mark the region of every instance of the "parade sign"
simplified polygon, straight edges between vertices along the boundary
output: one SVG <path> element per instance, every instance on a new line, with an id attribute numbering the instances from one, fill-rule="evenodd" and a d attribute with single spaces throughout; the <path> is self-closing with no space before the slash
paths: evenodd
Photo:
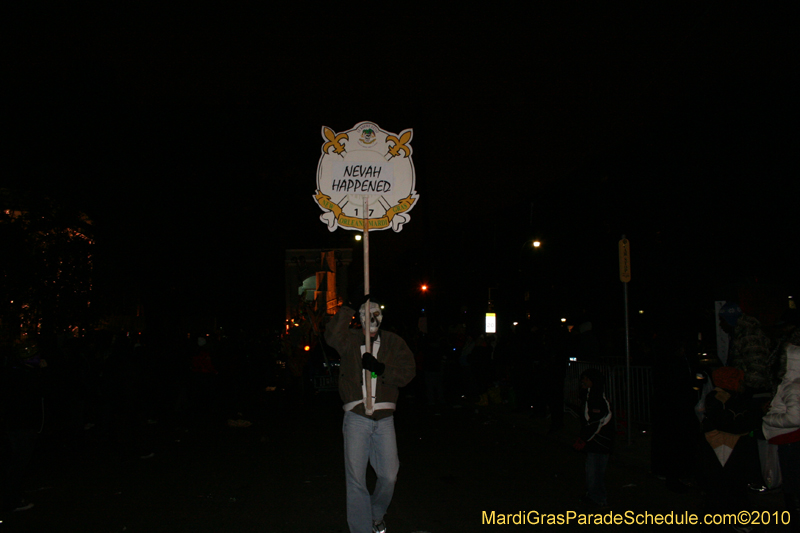
<path id="1" fill-rule="evenodd" d="M 361 122 L 348 131 L 337 133 L 327 127 L 322 128 L 323 144 L 317 172 L 317 189 L 314 199 L 324 213 L 320 217 L 331 232 L 340 227 L 351 230 L 363 231 L 366 220 L 368 231 L 390 229 L 398 233 L 410 219 L 409 213 L 419 197 L 415 189 L 415 176 L 411 144 L 413 129 L 407 129 L 398 134 L 385 131 L 372 122 Z M 366 203 L 369 211 L 365 217 L 364 208 Z"/>

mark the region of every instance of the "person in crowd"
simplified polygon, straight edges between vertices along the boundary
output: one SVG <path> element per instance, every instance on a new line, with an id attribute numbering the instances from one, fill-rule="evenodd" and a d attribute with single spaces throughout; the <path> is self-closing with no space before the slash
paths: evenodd
<path id="1" fill-rule="evenodd" d="M 440 332 L 432 341 L 428 343 L 425 352 L 424 363 L 425 365 L 424 372 L 426 391 L 426 400 L 429 407 L 441 406 L 445 403 L 444 390 L 444 378 L 447 361 L 448 352 L 445 336 Z"/>
<path id="2" fill-rule="evenodd" d="M 496 348 L 498 343 L 496 334 L 489 334 L 483 333 L 477 339 L 475 345 L 471 351 L 470 362 L 473 372 L 475 393 L 478 398 L 476 405 L 486 406 L 489 402 L 488 397 L 488 391 L 496 380 L 497 374 Z"/>
<path id="3" fill-rule="evenodd" d="M 706 485 L 706 498 L 707 512 L 712 513 L 738 512 L 748 508 L 748 491 L 747 486 L 757 452 L 755 439 L 750 435 L 757 425 L 760 414 L 753 412 L 751 399 L 744 386 L 745 374 L 741 369 L 726 366 L 715 369 L 711 377 L 715 388 L 705 397 L 705 417 L 703 421 L 703 428 L 707 445 L 703 447 L 701 457 Z"/>
<path id="4" fill-rule="evenodd" d="M 476 341 L 480 334 L 473 330 L 467 332 L 464 345 L 459 356 L 460 381 L 461 385 L 461 395 L 463 400 L 472 399 L 476 394 L 474 383 L 475 381 L 473 373 L 473 351 L 476 346 Z"/>
<path id="5" fill-rule="evenodd" d="M 600 509 L 608 507 L 607 491 L 605 483 L 605 477 L 610 453 L 612 452 L 615 433 L 610 403 L 605 393 L 605 377 L 599 370 L 591 368 L 584 371 L 580 376 L 581 398 L 582 406 L 580 435 L 572 447 L 585 453 L 586 492 L 581 499 L 582 503 L 594 509 Z"/>
<path id="6" fill-rule="evenodd" d="M 731 347 L 728 364 L 742 370 L 744 374 L 744 384 L 753 391 L 770 390 L 771 382 L 769 371 L 769 361 L 771 350 L 771 340 L 764 330 L 759 320 L 755 317 L 744 314 L 737 321 Z"/>
<path id="7" fill-rule="evenodd" d="M 142 419 L 144 397 L 141 387 L 141 368 L 137 359 L 137 349 L 132 345 L 127 335 L 121 333 L 115 336 L 104 368 L 100 388 L 103 405 L 102 428 L 108 443 L 121 458 L 126 458 L 137 454 L 141 457 L 149 456 L 152 450 L 146 450 L 143 440 Z"/>
<path id="8" fill-rule="evenodd" d="M 390 332 L 380 330 L 383 318 L 380 306 L 367 297 L 359 312 L 362 327 L 369 330 L 371 349 L 366 351 L 366 332 L 349 328 L 354 312 L 354 307 L 343 305 L 329 323 L 325 333 L 325 341 L 341 355 L 339 379 L 339 391 L 344 411 L 343 432 L 345 456 L 347 519 L 351 533 L 385 533 L 385 514 L 391 502 L 399 468 L 399 464 L 393 416 L 400 388 L 408 384 L 415 375 L 414 355 L 401 337 Z M 372 465 L 378 477 L 374 491 L 371 495 L 367 486 L 366 473 L 368 464 Z"/>
<path id="9" fill-rule="evenodd" d="M 762 430 L 769 443 L 778 445 L 778 451 L 786 508 L 791 514 L 791 527 L 794 532 L 800 531 L 800 329 L 795 329 L 781 351 L 779 359 L 779 373 L 780 383 L 774 396 L 762 421 Z"/>
<path id="10" fill-rule="evenodd" d="M 211 346 L 206 336 L 201 335 L 196 338 L 197 346 L 191 357 L 190 364 L 189 396 L 190 406 L 194 423 L 206 423 L 212 411 L 216 406 L 218 381 L 218 371 L 213 361 Z"/>
<path id="11" fill-rule="evenodd" d="M 568 333 L 565 329 L 551 326 L 545 330 L 542 342 L 543 362 L 543 367 L 545 378 L 544 390 L 545 404 L 549 412 L 550 420 L 549 433 L 555 432 L 564 427 L 564 386 L 568 360 Z"/>
<path id="12" fill-rule="evenodd" d="M 695 468 L 695 458 L 701 431 L 700 423 L 694 413 L 694 408 L 698 401 L 694 386 L 695 376 L 687 357 L 688 336 L 676 334 L 672 332 L 665 332 L 656 336 L 653 348 L 654 355 L 652 409 L 653 416 L 651 448 L 651 469 L 654 474 L 665 481 L 667 487 L 674 492 L 686 492 Z"/>
<path id="13" fill-rule="evenodd" d="M 2 471 L 3 475 L 2 494 L 2 513 L 24 511 L 34 508 L 32 503 L 24 499 L 24 483 L 35 448 L 35 444 L 44 427 L 45 419 L 45 370 L 48 362 L 39 355 L 37 343 L 30 341 L 26 341 L 16 345 L 7 367 L 3 369 L 0 391 L 2 398 L 0 405 L 0 420 L 2 420 Z"/>

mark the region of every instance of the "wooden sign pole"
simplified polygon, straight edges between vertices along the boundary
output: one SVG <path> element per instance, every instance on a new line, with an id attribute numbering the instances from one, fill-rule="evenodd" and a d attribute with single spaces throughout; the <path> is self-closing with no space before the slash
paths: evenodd
<path id="1" fill-rule="evenodd" d="M 630 356 L 630 344 L 629 321 L 628 298 L 628 283 L 631 279 L 630 268 L 630 245 L 624 234 L 619 242 L 620 274 L 620 279 L 623 284 L 624 312 L 625 340 L 626 362 L 626 411 L 627 433 L 627 444 L 631 446 L 632 436 L 631 387 Z"/>
<path id="2" fill-rule="evenodd" d="M 370 294 L 369 261 L 369 205 L 368 196 L 364 195 L 363 200 L 363 245 L 364 277 L 364 286 L 365 296 Z M 366 388 L 365 411 L 367 415 L 372 415 L 374 411 L 372 399 L 372 373 L 362 368 L 363 376 L 365 380 Z M 368 298 L 365 303 L 365 318 L 362 326 L 365 333 L 365 351 L 371 353 L 371 338 L 370 334 L 371 316 L 370 301 Z"/>

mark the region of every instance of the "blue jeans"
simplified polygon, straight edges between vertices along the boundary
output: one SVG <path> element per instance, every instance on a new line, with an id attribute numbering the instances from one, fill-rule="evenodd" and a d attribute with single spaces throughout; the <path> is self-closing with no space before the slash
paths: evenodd
<path id="1" fill-rule="evenodd" d="M 609 454 L 595 453 L 590 452 L 586 454 L 586 480 L 587 496 L 595 503 L 599 505 L 607 505 L 607 494 L 604 480 L 609 457 Z"/>
<path id="2" fill-rule="evenodd" d="M 350 533 L 372 533 L 373 522 L 380 522 L 384 516 L 393 496 L 399 465 L 393 416 L 376 421 L 348 411 L 344 414 L 343 429 L 345 460 L 347 515 Z M 377 475 L 377 481 L 373 495 L 369 493 L 366 480 L 367 463 L 371 464 Z"/>

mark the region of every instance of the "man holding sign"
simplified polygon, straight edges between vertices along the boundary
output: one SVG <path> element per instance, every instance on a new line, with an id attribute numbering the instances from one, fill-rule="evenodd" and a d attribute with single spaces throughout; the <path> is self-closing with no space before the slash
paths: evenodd
<path id="1" fill-rule="evenodd" d="M 390 332 L 379 332 L 383 317 L 379 304 L 370 301 L 368 294 L 359 311 L 362 328 L 369 329 L 371 350 L 366 352 L 365 333 L 349 327 L 356 310 L 346 305 L 342 306 L 328 325 L 325 334 L 325 341 L 340 354 L 341 360 L 338 385 L 345 412 L 343 425 L 348 523 L 351 533 L 385 533 L 384 516 L 392 499 L 399 465 L 393 416 L 400 388 L 409 383 L 415 375 L 415 364 L 413 354 L 402 338 Z M 366 474 L 368 463 L 372 465 L 378 477 L 374 492 L 370 494 L 367 487 Z"/>
<path id="2" fill-rule="evenodd" d="M 405 129 L 398 134 L 386 131 L 371 122 L 360 122 L 350 130 L 338 133 L 327 127 L 322 128 L 323 145 L 317 173 L 317 184 L 314 200 L 323 212 L 319 218 L 332 232 L 339 228 L 363 232 L 365 303 L 359 308 L 363 331 L 350 330 L 349 325 L 355 311 L 354 306 L 342 306 L 329 324 L 325 337 L 328 344 L 339 352 L 341 361 L 338 385 L 345 412 L 343 427 L 347 491 L 347 516 L 351 533 L 385 533 L 384 516 L 392 498 L 399 466 L 393 418 L 399 388 L 409 383 L 415 374 L 414 358 L 406 343 L 398 336 L 388 332 L 378 333 L 383 316 L 380 306 L 369 299 L 369 232 L 391 229 L 398 233 L 410 219 L 409 213 L 420 198 L 415 189 L 415 173 L 412 158 L 413 129 Z M 378 475 L 374 493 L 370 494 L 366 485 L 366 471 L 369 462 Z"/>

